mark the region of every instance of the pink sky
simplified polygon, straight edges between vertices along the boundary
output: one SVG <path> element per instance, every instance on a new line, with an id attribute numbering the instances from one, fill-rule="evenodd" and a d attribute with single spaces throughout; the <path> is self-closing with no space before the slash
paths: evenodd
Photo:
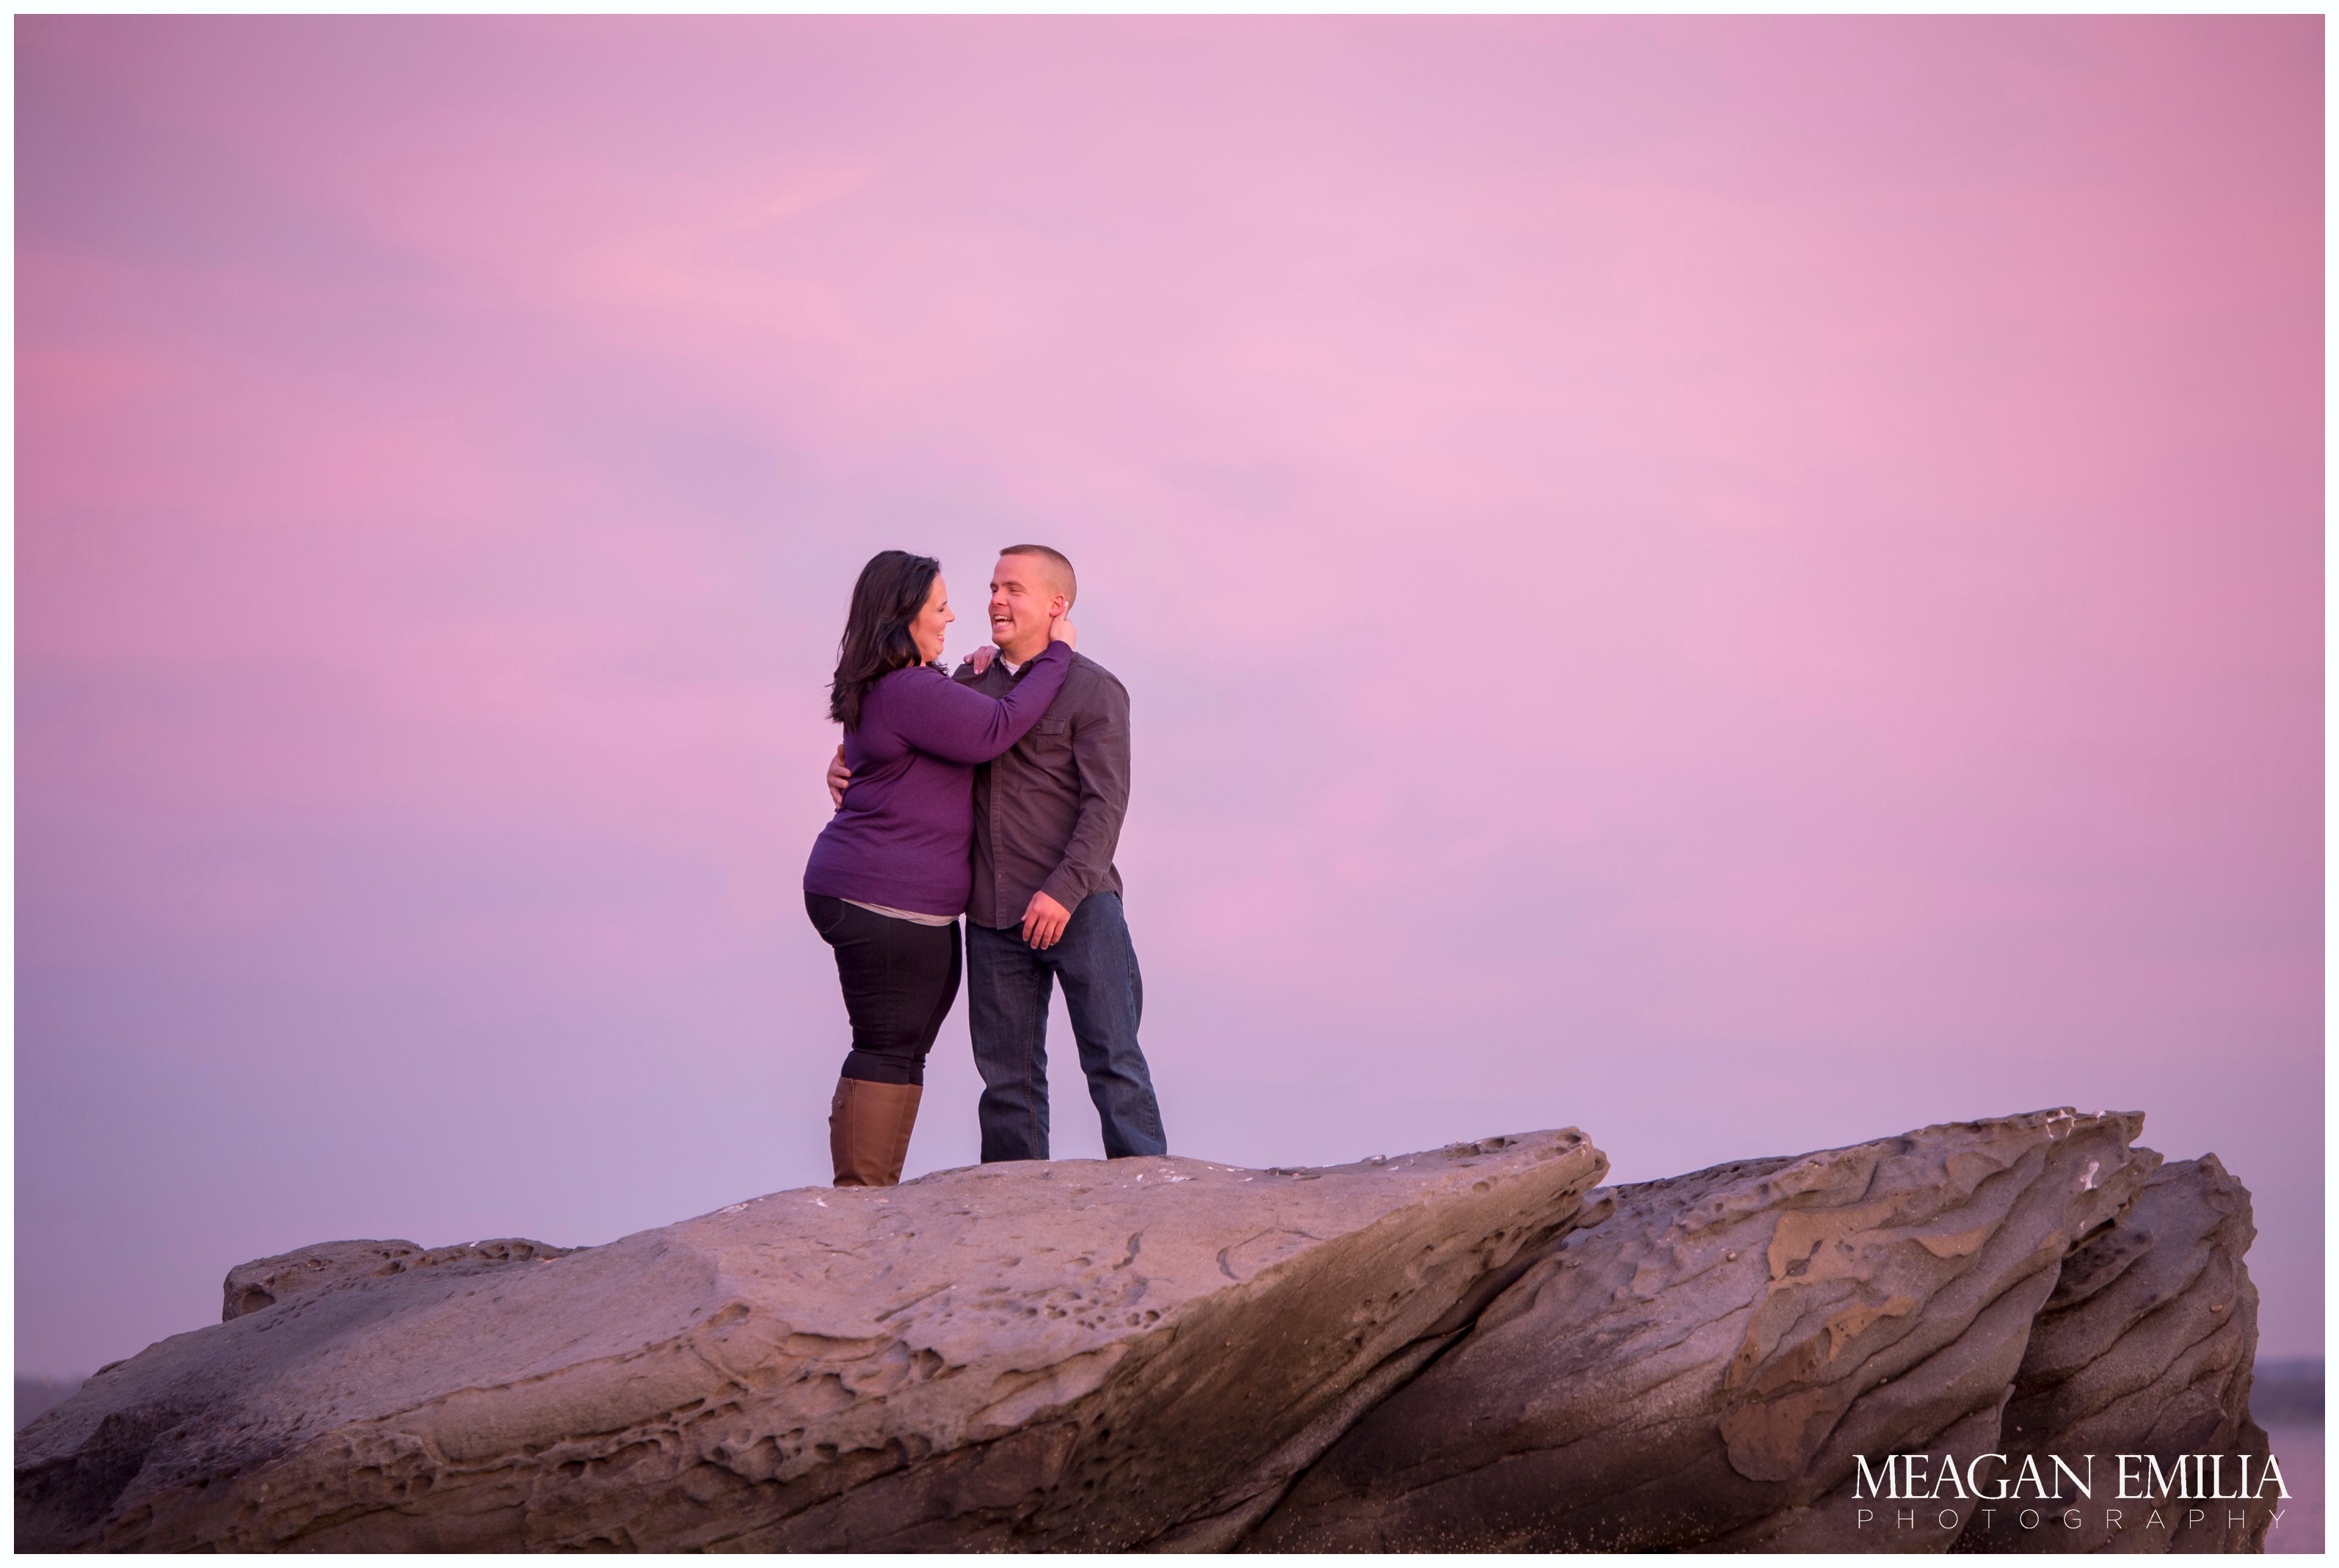
<path id="1" fill-rule="evenodd" d="M 824 1118 L 844 1034 L 833 970 L 797 896 L 833 735 L 819 701 L 854 571 L 881 547 L 939 554 L 972 637 L 992 550 L 1038 537 L 1080 564 L 1081 643 L 1134 693 L 1137 786 L 1120 859 L 1149 995 L 1146 1038 L 1174 1151 L 1254 1164 L 1338 1160 L 1509 1129 L 1580 1124 L 1628 1180 L 2048 1104 L 2142 1109 L 2172 1159 L 2215 1149 L 2257 1194 L 2265 1354 L 2321 1349 L 2322 19 L 369 20 L 43 17 L 17 22 L 17 1342 L 20 1371 L 82 1372 L 212 1317 L 229 1266 L 331 1237 L 596 1241 L 827 1175 Z M 976 1157 L 963 1005 L 937 1049 L 912 1172 Z M 1100 1152 L 1060 1016 L 1058 1153 Z"/>

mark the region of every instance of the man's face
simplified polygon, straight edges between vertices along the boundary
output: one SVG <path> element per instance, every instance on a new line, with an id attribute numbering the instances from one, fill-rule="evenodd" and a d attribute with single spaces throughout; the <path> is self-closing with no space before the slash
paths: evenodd
<path id="1" fill-rule="evenodd" d="M 1027 656 L 1045 645 L 1052 613 L 1062 609 L 1066 597 L 1049 571 L 1050 563 L 1031 556 L 1002 555 L 992 576 L 988 610 L 993 642 L 1003 649 L 1023 649 Z"/>

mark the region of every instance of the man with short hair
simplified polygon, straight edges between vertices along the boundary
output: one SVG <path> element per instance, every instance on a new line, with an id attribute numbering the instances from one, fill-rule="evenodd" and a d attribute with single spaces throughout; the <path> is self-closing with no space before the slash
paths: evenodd
<path id="1" fill-rule="evenodd" d="M 978 1104 L 983 1162 L 1050 1158 L 1045 1034 L 1050 996 L 1061 978 L 1081 1066 L 1100 1115 L 1108 1158 L 1167 1153 L 1157 1100 L 1138 1040 L 1142 981 L 1121 908 L 1121 880 L 1111 860 L 1127 804 L 1130 774 L 1129 698 L 1121 683 L 1100 665 L 1075 652 L 1071 673 L 1041 720 L 1012 751 L 976 770 L 972 893 L 967 913 L 966 972 L 973 1054 L 986 1087 Z M 1002 550 L 992 581 L 989 614 L 994 645 L 962 664 L 953 677 L 993 697 L 1010 692 L 1047 642 L 1051 617 L 1069 610 L 1078 588 L 1071 562 L 1049 546 L 1016 545 Z M 840 750 L 828 776 L 834 796 L 849 782 Z"/>

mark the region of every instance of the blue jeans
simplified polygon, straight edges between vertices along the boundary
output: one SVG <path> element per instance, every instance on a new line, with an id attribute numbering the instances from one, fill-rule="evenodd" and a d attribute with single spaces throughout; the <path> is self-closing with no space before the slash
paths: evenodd
<path id="1" fill-rule="evenodd" d="M 1025 943 L 1019 927 L 1001 930 L 966 922 L 966 973 L 973 1055 L 985 1086 L 978 1109 L 983 1162 L 1049 1159 L 1050 1122 L 1045 1048 L 1048 1011 L 1054 982 L 1061 976 L 1080 1059 L 1101 1125 L 1108 1158 L 1167 1153 L 1159 1107 L 1137 1037 L 1142 1000 L 1141 978 L 1118 894 L 1100 892 L 1079 903 L 1057 945 L 1041 952 Z"/>

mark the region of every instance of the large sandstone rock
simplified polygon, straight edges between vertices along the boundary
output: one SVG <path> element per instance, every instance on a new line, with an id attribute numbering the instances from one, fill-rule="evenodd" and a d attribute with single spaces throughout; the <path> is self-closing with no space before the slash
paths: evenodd
<path id="1" fill-rule="evenodd" d="M 896 1189 L 785 1192 L 585 1252 L 504 1240 L 426 1251 L 409 1242 L 337 1242 L 242 1266 L 228 1277 L 222 1324 L 169 1340 L 104 1373 L 19 1435 L 17 1544 L 29 1548 L 1424 1549 L 2258 1550 L 2276 1503 L 2143 1509 L 2106 1496 L 2114 1454 L 2265 1455 L 2247 1412 L 2255 1335 L 2248 1196 L 2213 1157 L 2170 1167 L 2135 1145 L 2140 1116 L 2058 1111 L 1936 1127 L 1862 1145 L 1590 1193 L 1606 1161 L 1574 1132 L 1544 1133 L 1323 1170 L 1244 1171 L 1177 1159 L 1016 1165 L 942 1173 Z M 1862 1466 L 1907 1454 L 1990 1480 L 2094 1453 L 2097 1487 L 2076 1515 L 1934 1492 L 1922 1505 L 1856 1494 Z"/>
<path id="2" fill-rule="evenodd" d="M 1319 1170 L 1245 1171 L 1174 1158 L 993 1166 L 937 1174 L 896 1188 L 787 1191 L 567 1257 L 454 1257 L 429 1267 L 356 1243 L 313 1269 L 301 1255 L 266 1261 L 244 1283 L 276 1300 L 249 1311 L 231 1281 L 229 1321 L 165 1341 L 101 1376 L 19 1435 L 19 1549 L 798 1549 L 1219 1547 L 1231 1543 L 1356 1417 L 1448 1344 L 1569 1225 L 1606 1160 L 1573 1130 Z"/>
<path id="3" fill-rule="evenodd" d="M 2016 1468 L 2028 1456 L 2051 1474 L 2048 1455 L 2097 1455 L 2096 1497 L 2110 1500 L 2117 1486 L 2110 1455 L 2149 1455 L 2172 1470 L 2178 1455 L 2225 1455 L 2226 1487 L 2241 1487 L 2235 1456 L 2250 1456 L 2253 1488 L 2269 1452 L 2268 1439 L 2248 1413 L 2258 1300 L 2242 1260 L 2255 1235 L 2249 1195 L 2212 1155 L 2160 1168 L 2120 1219 L 2070 1257 L 2031 1332 L 1998 1445 Z M 2077 1513 L 2078 1527 L 2044 1533 L 1966 1524 L 1960 1551 L 2262 1552 L 2273 1508 L 2188 1501 L 2107 1507 L 2093 1499 Z"/>
<path id="4" fill-rule="evenodd" d="M 1952 1452 L 1962 1464 L 1992 1451 L 2038 1317 L 2075 1245 L 2112 1222 L 2146 1186 L 2160 1157 L 2132 1146 L 2141 1116 L 2059 1111 L 1948 1126 L 1805 1157 L 1743 1162 L 1598 1195 L 1596 1209 L 1483 1313 L 1472 1335 L 1359 1422 L 1300 1481 L 1246 1543 L 1263 1550 L 1946 1550 L 1956 1531 L 1893 1532 L 1859 1520 L 1854 1455 Z"/>

